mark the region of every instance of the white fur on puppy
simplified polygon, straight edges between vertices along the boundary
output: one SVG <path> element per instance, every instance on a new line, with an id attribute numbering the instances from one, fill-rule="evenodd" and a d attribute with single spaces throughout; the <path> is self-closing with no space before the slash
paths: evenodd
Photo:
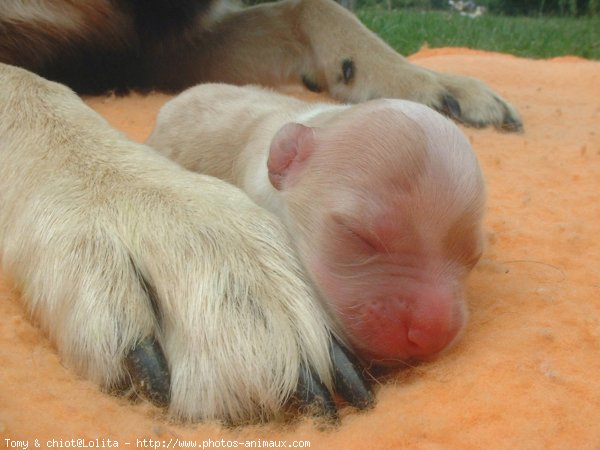
<path id="1" fill-rule="evenodd" d="M 429 358 L 452 345 L 464 328 L 467 315 L 463 290 L 464 279 L 482 253 L 482 221 L 485 198 L 484 179 L 471 146 L 456 125 L 428 107 L 404 100 L 377 100 L 357 105 L 310 104 L 260 88 L 209 84 L 189 89 L 163 107 L 147 143 L 190 169 L 221 178 L 244 189 L 252 199 L 280 216 L 284 221 L 308 273 L 336 319 L 346 339 L 360 356 L 377 364 L 397 365 L 410 358 Z"/>

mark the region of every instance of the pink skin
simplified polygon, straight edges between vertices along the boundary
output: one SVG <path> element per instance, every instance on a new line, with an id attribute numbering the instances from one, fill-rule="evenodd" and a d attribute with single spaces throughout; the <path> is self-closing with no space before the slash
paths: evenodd
<path id="1" fill-rule="evenodd" d="M 483 179 L 476 159 L 467 141 L 455 125 L 428 108 L 401 101 L 377 100 L 320 120 L 317 126 L 286 124 L 272 140 L 268 163 L 270 183 L 284 194 L 288 221 L 304 264 L 321 294 L 331 305 L 347 339 L 362 358 L 376 364 L 392 366 L 411 358 L 425 359 L 437 354 L 450 346 L 465 327 L 466 310 L 462 286 L 466 276 L 479 258 L 482 250 L 481 223 L 485 197 Z"/>

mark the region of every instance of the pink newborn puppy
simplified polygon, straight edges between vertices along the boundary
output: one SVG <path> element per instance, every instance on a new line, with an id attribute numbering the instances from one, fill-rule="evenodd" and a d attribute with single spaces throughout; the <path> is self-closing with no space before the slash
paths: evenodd
<path id="1" fill-rule="evenodd" d="M 423 105 L 401 100 L 376 100 L 357 105 L 311 104 L 259 88 L 209 84 L 191 88 L 164 106 L 147 143 L 188 168 L 229 181 L 245 190 L 254 201 L 277 214 L 286 224 L 307 271 L 330 310 L 344 338 L 363 359 L 380 365 L 395 365 L 409 358 L 427 358 L 449 347 L 463 330 L 467 318 L 462 282 L 482 253 L 482 220 L 485 198 L 484 180 L 476 158 L 466 138 L 452 122 Z"/>

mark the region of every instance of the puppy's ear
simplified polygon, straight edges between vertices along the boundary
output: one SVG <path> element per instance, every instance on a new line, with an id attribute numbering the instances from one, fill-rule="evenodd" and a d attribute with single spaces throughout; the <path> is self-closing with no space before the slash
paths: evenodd
<path id="1" fill-rule="evenodd" d="M 271 142 L 268 160 L 267 163 L 270 183 L 278 190 L 282 190 L 293 185 L 299 178 L 306 164 L 305 163 L 314 150 L 315 144 L 315 136 L 314 129 L 310 127 L 296 123 L 288 123 L 281 128 L 276 134 Z"/>

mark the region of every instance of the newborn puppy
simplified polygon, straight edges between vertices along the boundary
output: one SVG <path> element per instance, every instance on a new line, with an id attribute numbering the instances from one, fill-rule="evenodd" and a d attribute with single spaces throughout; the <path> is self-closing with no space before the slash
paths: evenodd
<path id="1" fill-rule="evenodd" d="M 424 359 L 439 353 L 454 342 L 465 326 L 466 312 L 462 283 L 482 253 L 482 220 L 485 198 L 484 181 L 476 158 L 466 138 L 452 122 L 425 106 L 402 100 L 376 100 L 357 105 L 311 104 L 259 88 L 209 84 L 191 88 L 165 105 L 158 116 L 157 124 L 147 143 L 189 169 L 218 177 L 243 188 L 254 201 L 278 215 L 285 223 L 309 276 L 331 312 L 340 332 L 360 357 L 374 364 L 393 366 L 409 358 Z"/>

